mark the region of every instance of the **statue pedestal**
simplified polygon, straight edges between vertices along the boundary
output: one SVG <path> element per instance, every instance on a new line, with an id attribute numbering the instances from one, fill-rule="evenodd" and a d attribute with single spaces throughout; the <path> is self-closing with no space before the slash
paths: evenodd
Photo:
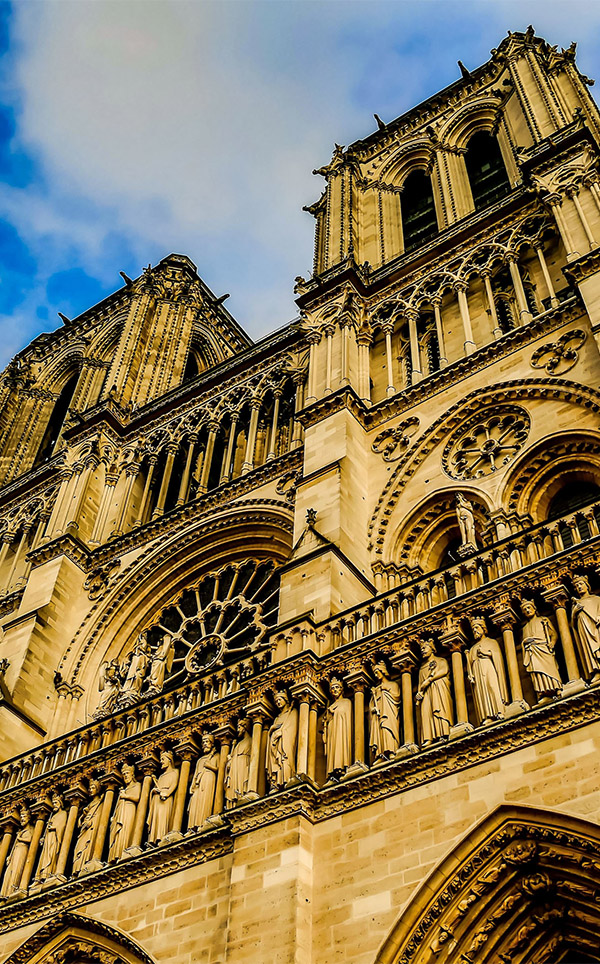
<path id="1" fill-rule="evenodd" d="M 184 837 L 184 834 L 180 831 L 169 831 L 159 842 L 159 846 L 163 846 L 181 841 Z"/>
<path id="2" fill-rule="evenodd" d="M 588 685 L 583 679 L 580 678 L 571 680 L 564 684 L 562 691 L 562 696 L 565 697 L 581 692 L 589 687 Z"/>
<path id="3" fill-rule="evenodd" d="M 519 700 L 510 703 L 505 707 L 504 716 L 505 719 L 513 718 L 529 710 L 530 708 L 529 704 L 524 700 Z"/>
<path id="4" fill-rule="evenodd" d="M 399 748 L 394 755 L 394 760 L 398 760 L 414 755 L 419 752 L 419 748 L 416 744 L 410 743 L 406 743 Z"/>
<path id="5" fill-rule="evenodd" d="M 473 725 L 467 722 L 459 722 L 450 728 L 448 739 L 453 740 L 471 733 L 474 729 Z"/>
<path id="6" fill-rule="evenodd" d="M 123 851 L 122 859 L 128 859 L 139 856 L 144 852 L 144 848 L 137 846 L 131 846 Z"/>
<path id="7" fill-rule="evenodd" d="M 226 826 L 227 821 L 222 814 L 213 814 L 207 818 L 201 829 L 205 830 L 216 829 L 220 829 Z"/>
<path id="8" fill-rule="evenodd" d="M 340 780 L 344 781 L 362 775 L 370 769 L 367 764 L 361 761 L 356 761 L 340 776 Z"/>
<path id="9" fill-rule="evenodd" d="M 242 805 L 248 803 L 253 802 L 259 799 L 259 794 L 255 791 L 249 791 L 238 800 L 239 804 Z"/>
<path id="10" fill-rule="evenodd" d="M 57 886 L 67 881 L 67 877 L 65 875 L 61 875 L 51 874 L 42 884 L 42 890 L 50 887 Z"/>
<path id="11" fill-rule="evenodd" d="M 472 543 L 468 542 L 457 548 L 456 552 L 461 559 L 464 559 L 470 556 L 475 554 L 479 551 L 477 546 Z"/>
<path id="12" fill-rule="evenodd" d="M 285 785 L 286 788 L 293 788 L 302 785 L 308 785 L 316 789 L 318 786 L 314 780 L 306 773 L 298 773 L 293 776 Z"/>
<path id="13" fill-rule="evenodd" d="M 86 874 L 93 873 L 99 871 L 103 869 L 107 866 L 106 862 L 96 859 L 94 859 L 87 862 L 82 869 L 81 874 Z"/>

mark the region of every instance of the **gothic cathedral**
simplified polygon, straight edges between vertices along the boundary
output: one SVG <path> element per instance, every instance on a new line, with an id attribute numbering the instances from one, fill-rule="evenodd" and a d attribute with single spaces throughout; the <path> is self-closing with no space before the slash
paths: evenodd
<path id="1" fill-rule="evenodd" d="M 55 332 L 40 335 L 9 364 L 0 380 L 0 963 L 11 964 L 546 964 L 600 961 L 600 115 L 570 49 L 551 47 L 531 29 L 507 35 L 484 65 L 349 147 L 336 146 L 330 163 L 318 170 L 324 191 L 308 210 L 315 220 L 314 273 L 296 280 L 298 319 L 253 343 L 184 255 L 170 255 Z"/>

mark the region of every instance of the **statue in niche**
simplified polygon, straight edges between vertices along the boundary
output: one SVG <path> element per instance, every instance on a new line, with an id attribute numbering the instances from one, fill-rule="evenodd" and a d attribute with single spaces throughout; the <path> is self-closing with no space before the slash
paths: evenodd
<path id="1" fill-rule="evenodd" d="M 398 750 L 400 743 L 399 720 L 400 690 L 398 683 L 390 679 L 386 663 L 382 659 L 373 665 L 373 673 L 377 680 L 376 685 L 371 688 L 371 697 L 369 706 L 370 728 L 369 744 L 371 749 L 372 760 L 379 758 L 389 758 Z"/>
<path id="2" fill-rule="evenodd" d="M 202 735 L 202 746 L 203 754 L 197 761 L 191 786 L 191 794 L 189 804 L 188 827 L 195 829 L 201 828 L 213 811 L 217 774 L 219 763 L 219 755 L 215 747 L 214 736 L 207 732 Z"/>
<path id="3" fill-rule="evenodd" d="M 538 615 L 535 604 L 532 600 L 522 600 L 521 609 L 526 621 L 522 628 L 523 666 L 531 676 L 532 682 L 538 701 L 546 701 L 552 698 L 559 696 L 562 690 L 562 682 L 554 654 L 557 638 L 557 633 L 548 617 Z"/>
<path id="4" fill-rule="evenodd" d="M 419 672 L 418 690 L 415 699 L 420 706 L 422 746 L 426 746 L 437 740 L 448 738 L 453 721 L 453 712 L 449 666 L 448 661 L 443 657 L 436 655 L 433 640 L 424 640 L 420 645 L 423 659 Z"/>
<path id="5" fill-rule="evenodd" d="M 597 681 L 600 677 L 600 596 L 591 593 L 589 579 L 583 574 L 574 574 L 571 579 L 577 598 L 573 599 L 571 614 L 572 623 L 585 676 L 588 681 Z"/>
<path id="6" fill-rule="evenodd" d="M 79 831 L 74 851 L 73 862 L 73 874 L 81 873 L 86 863 L 92 859 L 100 822 L 103 800 L 100 782 L 96 779 L 92 778 L 89 783 L 89 789 L 90 799 L 79 819 Z"/>
<path id="7" fill-rule="evenodd" d="M 138 638 L 134 649 L 128 660 L 125 660 L 121 670 L 121 675 L 124 680 L 121 690 L 116 702 L 115 709 L 124 709 L 141 699 L 141 692 L 150 663 L 151 655 L 146 633 L 142 633 Z"/>
<path id="8" fill-rule="evenodd" d="M 173 639 L 171 635 L 165 634 L 157 646 L 151 657 L 148 681 L 148 689 L 146 695 L 151 696 L 157 695 L 161 693 L 164 687 L 166 677 L 171 671 L 175 653 L 175 648 Z"/>
<path id="9" fill-rule="evenodd" d="M 287 691 L 283 690 L 276 691 L 274 699 L 279 712 L 268 731 L 267 744 L 267 772 L 271 791 L 284 786 L 295 773 L 295 763 L 298 728 L 298 710 L 292 706 Z"/>
<path id="10" fill-rule="evenodd" d="M 352 763 L 352 704 L 350 699 L 344 697 L 343 683 L 339 678 L 333 677 L 330 682 L 329 689 L 333 699 L 325 712 L 323 720 L 323 736 L 327 765 L 327 774 L 329 778 L 339 778 Z"/>
<path id="11" fill-rule="evenodd" d="M 31 819 L 30 810 L 26 807 L 22 807 L 19 814 L 20 826 L 8 858 L 0 895 L 1 898 L 9 898 L 19 891 L 20 883 L 27 858 L 34 829 Z"/>
<path id="12" fill-rule="evenodd" d="M 480 724 L 504 717 L 505 707 L 509 702 L 508 692 L 501 649 L 498 642 L 488 636 L 485 618 L 479 616 L 471 618 L 471 626 L 475 641 L 467 653 L 467 668 L 468 678 L 472 686 L 475 706 Z"/>
<path id="13" fill-rule="evenodd" d="M 225 775 L 225 795 L 226 807 L 229 809 L 237 805 L 239 799 L 246 794 L 248 787 L 248 780 L 251 750 L 250 721 L 246 718 L 240 718 L 237 723 L 237 739 L 228 758 Z"/>
<path id="14" fill-rule="evenodd" d="M 161 773 L 159 777 L 153 776 L 154 786 L 151 791 L 149 809 L 147 821 L 148 825 L 148 839 L 150 843 L 155 843 L 162 839 L 171 829 L 171 822 L 174 803 L 174 796 L 177 789 L 179 777 L 179 771 L 175 766 L 173 753 L 169 750 L 163 750 L 160 755 Z"/>
<path id="15" fill-rule="evenodd" d="M 52 812 L 47 821 L 41 844 L 42 848 L 36 876 L 36 882 L 43 882 L 55 872 L 61 845 L 67 822 L 67 812 L 64 805 L 62 796 L 58 793 L 53 793 L 51 798 Z"/>
<path id="16" fill-rule="evenodd" d="M 110 714 L 115 707 L 121 688 L 121 680 L 119 672 L 119 667 L 117 661 L 111 661 L 102 663 L 99 674 L 99 689 L 102 695 L 93 716 L 94 720 L 100 719 Z"/>
<path id="17" fill-rule="evenodd" d="M 128 763 L 124 763 L 121 769 L 124 785 L 119 792 L 115 809 L 111 821 L 110 830 L 109 861 L 115 861 L 120 859 L 125 851 L 131 844 L 137 809 L 141 794 L 141 784 L 136 779 L 134 766 Z"/>
<path id="18" fill-rule="evenodd" d="M 456 513 L 461 535 L 462 543 L 461 548 L 467 548 L 475 550 L 478 548 L 475 527 L 475 522 L 472 504 L 461 492 L 456 493 Z"/>

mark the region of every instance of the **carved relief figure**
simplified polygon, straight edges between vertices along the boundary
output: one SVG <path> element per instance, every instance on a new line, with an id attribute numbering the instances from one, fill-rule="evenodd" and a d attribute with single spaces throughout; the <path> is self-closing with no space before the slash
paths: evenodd
<path id="1" fill-rule="evenodd" d="M 100 668 L 98 685 L 100 693 L 102 694 L 96 710 L 93 715 L 93 719 L 100 719 L 110 714 L 113 710 L 120 692 L 121 683 L 118 664 L 114 661 L 102 663 Z"/>
<path id="2" fill-rule="evenodd" d="M 448 660 L 437 655 L 432 640 L 426 640 L 421 645 L 423 660 L 419 672 L 419 681 L 416 702 L 420 704 L 422 746 L 425 746 L 436 740 L 448 737 L 453 718 L 451 689 Z"/>
<path id="3" fill-rule="evenodd" d="M 124 785 L 119 792 L 115 809 L 112 817 L 110 829 L 109 861 L 114 861 L 120 859 L 123 853 L 131 844 L 137 808 L 141 793 L 141 784 L 136 780 L 134 767 L 128 763 L 124 763 L 121 770 L 124 781 Z"/>
<path id="4" fill-rule="evenodd" d="M 213 811 L 214 799 L 219 759 L 219 755 L 215 747 L 214 736 L 210 733 L 204 733 L 202 737 L 202 745 L 203 755 L 198 759 L 191 785 L 191 793 L 189 808 L 188 824 L 189 828 L 201 828 Z"/>
<path id="5" fill-rule="evenodd" d="M 589 581 L 585 575 L 577 574 L 572 577 L 572 582 L 577 598 L 573 599 L 571 614 L 574 633 L 577 641 L 579 654 L 583 665 L 584 675 L 588 681 L 600 677 L 600 596 L 591 593 Z"/>
<path id="6" fill-rule="evenodd" d="M 34 830 L 29 809 L 24 806 L 20 812 L 20 828 L 17 834 L 7 861 L 5 874 L 0 893 L 0 897 L 9 898 L 18 891 Z"/>
<path id="7" fill-rule="evenodd" d="M 398 750 L 400 744 L 399 721 L 400 689 L 398 683 L 390 679 L 386 665 L 382 660 L 373 665 L 373 672 L 377 681 L 376 685 L 372 687 L 369 707 L 370 727 L 369 743 L 373 759 L 380 757 L 389 757 Z"/>
<path id="8" fill-rule="evenodd" d="M 275 694 L 275 703 L 279 711 L 268 731 L 267 752 L 267 771 L 271 790 L 284 786 L 295 773 L 295 762 L 298 726 L 298 710 L 291 705 L 288 693 L 284 690 L 278 690 Z"/>
<path id="9" fill-rule="evenodd" d="M 460 492 L 456 494 L 456 510 L 461 536 L 463 546 L 471 546 L 477 549 L 477 544 L 474 515 L 472 508 L 472 503 Z"/>
<path id="10" fill-rule="evenodd" d="M 467 652 L 467 666 L 468 678 L 472 685 L 476 712 L 481 723 L 504 717 L 505 706 L 509 703 L 509 699 L 501 650 L 497 641 L 487 636 L 486 623 L 484 617 L 475 617 L 470 621 L 475 642 Z"/>
<path id="11" fill-rule="evenodd" d="M 164 749 L 160 755 L 160 761 L 162 772 L 158 778 L 153 777 L 155 785 L 151 791 L 149 809 L 147 821 L 149 826 L 148 837 L 149 842 L 156 842 L 162 839 L 171 829 L 171 820 L 174 803 L 174 796 L 177 788 L 179 776 L 179 770 L 175 768 L 173 752 Z"/>
<path id="12" fill-rule="evenodd" d="M 159 643 L 151 658 L 149 676 L 148 695 L 156 695 L 163 691 L 166 676 L 170 673 L 172 668 L 175 652 L 174 642 L 172 636 L 165 634 Z"/>
<path id="13" fill-rule="evenodd" d="M 89 785 L 90 800 L 80 816 L 79 823 L 79 832 L 75 846 L 73 861 L 73 873 L 76 874 L 81 872 L 86 863 L 92 859 L 100 822 L 103 799 L 101 792 L 101 786 L 98 780 L 91 779 Z"/>
<path id="14" fill-rule="evenodd" d="M 333 677 L 330 683 L 330 692 L 333 700 L 329 705 L 324 715 L 323 724 L 323 736 L 327 765 L 327 775 L 336 777 L 343 773 L 352 763 L 352 702 L 343 695 L 343 685 L 340 679 Z"/>
<path id="15" fill-rule="evenodd" d="M 546 700 L 560 694 L 562 687 L 562 682 L 554 654 L 555 647 L 557 640 L 557 633 L 549 619 L 538 615 L 534 602 L 530 600 L 522 600 L 521 609 L 526 620 L 522 630 L 523 666 L 531 676 L 534 689 L 538 698 Z"/>
<path id="16" fill-rule="evenodd" d="M 242 796 L 246 794 L 248 786 L 248 779 L 251 749 L 250 722 L 247 718 L 240 718 L 237 724 L 237 740 L 233 746 L 227 762 L 225 777 L 225 792 L 226 808 L 233 808 Z"/>
<path id="17" fill-rule="evenodd" d="M 125 660 L 122 673 L 125 677 L 115 708 L 124 708 L 138 701 L 141 697 L 141 691 L 149 666 L 151 654 L 146 636 L 143 632 L 139 637 L 128 665 Z"/>
<path id="18" fill-rule="evenodd" d="M 52 812 L 47 822 L 42 842 L 41 854 L 36 875 L 36 881 L 44 881 L 55 872 L 59 853 L 67 822 L 67 812 L 64 807 L 62 795 L 55 793 L 51 797 L 52 807 Z"/>

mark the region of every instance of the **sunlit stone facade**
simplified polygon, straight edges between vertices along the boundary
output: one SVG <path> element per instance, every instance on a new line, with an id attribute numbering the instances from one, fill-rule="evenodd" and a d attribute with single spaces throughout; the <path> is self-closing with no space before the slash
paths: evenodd
<path id="1" fill-rule="evenodd" d="M 324 193 L 309 209 L 316 221 L 314 275 L 295 280 L 299 320 L 254 344 L 184 256 L 171 255 L 54 333 L 41 335 L 9 364 L 1 379 L 0 612 L 0 963 L 142 964 L 427 964 L 529 964 L 598 959 L 600 871 L 600 389 L 600 117 L 571 49 L 555 49 L 529 31 L 506 37 L 483 66 L 348 148 L 337 146 L 322 176 Z"/>

